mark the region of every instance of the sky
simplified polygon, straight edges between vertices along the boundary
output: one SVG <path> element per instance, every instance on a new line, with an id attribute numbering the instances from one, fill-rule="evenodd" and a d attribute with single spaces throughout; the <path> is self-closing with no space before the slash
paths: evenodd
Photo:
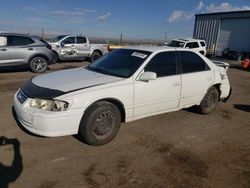
<path id="1" fill-rule="evenodd" d="M 69 0 L 10 0 L 1 2 L 0 11 L 0 31 L 20 32 L 38 34 L 44 29 L 45 34 L 80 34 L 94 37 L 119 38 L 121 33 L 126 39 L 157 39 L 164 40 L 166 35 L 168 39 L 175 38 L 192 37 L 194 25 L 195 14 L 204 13 L 227 11 L 250 10 L 250 0 L 209 0 L 203 1 L 197 0 Z"/>

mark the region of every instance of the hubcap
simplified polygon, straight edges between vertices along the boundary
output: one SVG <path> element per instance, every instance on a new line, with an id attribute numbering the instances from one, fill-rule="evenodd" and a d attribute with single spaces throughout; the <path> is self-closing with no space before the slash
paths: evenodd
<path id="1" fill-rule="evenodd" d="M 114 113 L 110 111 L 107 111 L 100 113 L 94 122 L 91 128 L 92 131 L 96 137 L 100 139 L 104 139 L 111 135 L 115 126 L 116 122 L 116 119 Z"/>
<path id="2" fill-rule="evenodd" d="M 46 64 L 45 60 L 41 58 L 37 58 L 34 62 L 33 64 L 34 68 L 38 71 L 42 71 L 46 69 Z"/>
<path id="3" fill-rule="evenodd" d="M 215 103 L 216 97 L 214 93 L 210 93 L 207 97 L 206 102 L 206 106 L 209 107 L 213 106 Z"/>
<path id="4" fill-rule="evenodd" d="M 97 55 L 94 55 L 93 57 L 93 61 L 95 61 L 101 56 Z"/>

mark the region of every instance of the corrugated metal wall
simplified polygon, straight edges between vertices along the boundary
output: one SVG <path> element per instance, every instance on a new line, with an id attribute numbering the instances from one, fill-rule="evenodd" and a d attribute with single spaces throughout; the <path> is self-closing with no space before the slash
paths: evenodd
<path id="1" fill-rule="evenodd" d="M 214 18 L 208 17 L 203 18 L 201 17 L 196 17 L 194 32 L 193 38 L 205 39 L 207 43 L 207 49 L 214 49 L 217 42 L 218 33 L 221 21 L 222 20 Z"/>
<path id="2" fill-rule="evenodd" d="M 250 11 L 240 11 L 236 12 L 228 12 L 216 13 L 200 14 L 196 15 L 195 23 L 194 28 L 193 38 L 196 38 L 205 39 L 207 43 L 207 47 L 208 53 L 213 53 L 215 52 L 218 45 L 219 44 L 217 44 L 221 26 L 223 18 L 224 19 L 233 19 L 250 18 Z"/>

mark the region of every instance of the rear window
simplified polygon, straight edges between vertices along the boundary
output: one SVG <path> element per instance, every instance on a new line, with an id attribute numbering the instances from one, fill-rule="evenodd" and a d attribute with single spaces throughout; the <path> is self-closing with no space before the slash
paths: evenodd
<path id="1" fill-rule="evenodd" d="M 29 45 L 35 42 L 31 39 L 31 38 L 23 36 L 8 36 L 8 46 L 22 46 Z"/>

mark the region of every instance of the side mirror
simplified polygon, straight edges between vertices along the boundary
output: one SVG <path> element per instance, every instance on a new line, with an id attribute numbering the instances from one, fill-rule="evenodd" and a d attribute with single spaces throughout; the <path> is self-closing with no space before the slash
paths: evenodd
<path id="1" fill-rule="evenodd" d="M 65 46 L 65 43 L 63 41 L 59 44 L 63 47 Z"/>
<path id="2" fill-rule="evenodd" d="M 157 76 L 158 75 L 154 72 L 145 72 L 140 76 L 139 80 L 142 81 L 156 80 Z"/>
<path id="3" fill-rule="evenodd" d="M 190 47 L 185 47 L 186 49 L 190 49 Z"/>

